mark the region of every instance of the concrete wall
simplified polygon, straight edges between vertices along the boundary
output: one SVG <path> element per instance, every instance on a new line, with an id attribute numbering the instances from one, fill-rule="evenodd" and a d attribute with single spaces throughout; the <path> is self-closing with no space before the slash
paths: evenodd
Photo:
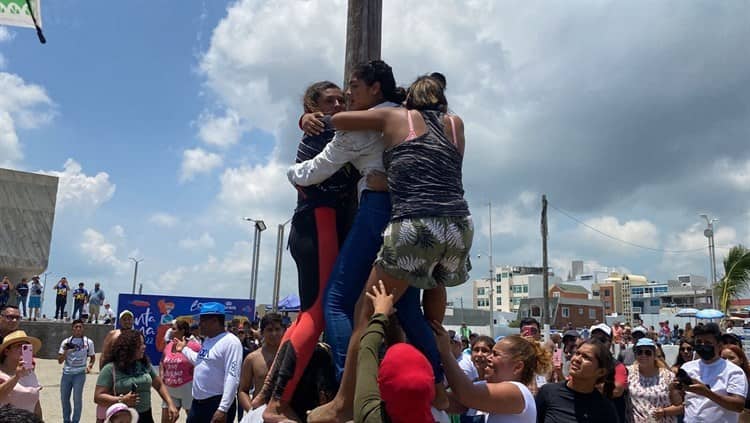
<path id="1" fill-rule="evenodd" d="M 42 348 L 36 356 L 43 359 L 50 359 L 57 358 L 60 345 L 63 340 L 71 335 L 72 323 L 58 322 L 22 321 L 20 324 L 20 329 L 25 331 L 29 336 L 33 336 L 42 340 Z M 94 344 L 96 352 L 102 352 L 103 341 L 108 332 L 112 330 L 115 326 L 100 324 L 96 325 L 92 324 L 84 324 L 84 335 L 92 340 Z"/>
<path id="2" fill-rule="evenodd" d="M 58 177 L 9 170 L 0 168 L 0 277 L 7 275 L 14 283 L 20 281 L 21 277 L 29 277 L 41 273 L 47 268 L 55 209 L 58 184 Z"/>

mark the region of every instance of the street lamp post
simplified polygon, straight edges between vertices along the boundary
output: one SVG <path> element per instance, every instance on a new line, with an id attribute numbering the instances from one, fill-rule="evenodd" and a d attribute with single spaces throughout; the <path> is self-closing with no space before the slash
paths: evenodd
<path id="1" fill-rule="evenodd" d="M 711 276 L 711 291 L 712 307 L 716 308 L 717 307 L 715 295 L 715 291 L 717 280 L 715 249 L 714 236 L 714 223 L 718 222 L 718 219 L 714 218 L 710 218 L 706 213 L 698 215 L 706 220 L 707 226 L 704 231 L 704 235 L 708 240 L 708 245 L 710 262 Z"/>
<path id="2" fill-rule="evenodd" d="M 251 269 L 250 294 L 250 299 L 254 300 L 256 299 L 258 266 L 261 234 L 267 227 L 263 220 L 258 220 L 246 217 L 242 220 L 253 222 L 255 229 L 254 233 L 253 250 Z"/>
<path id="3" fill-rule="evenodd" d="M 278 225 L 277 239 L 276 256 L 273 292 L 273 301 L 272 306 L 274 312 L 278 312 L 278 307 L 280 288 L 280 283 L 282 262 L 284 238 L 285 238 L 284 233 L 285 225 L 289 223 L 292 219 L 291 218 L 283 223 Z"/>
<path id="4" fill-rule="evenodd" d="M 139 263 L 143 261 L 143 259 L 137 259 L 132 257 L 128 258 L 135 263 L 133 280 L 132 289 L 132 294 L 135 294 L 136 290 L 137 277 L 138 271 L 138 267 Z"/>

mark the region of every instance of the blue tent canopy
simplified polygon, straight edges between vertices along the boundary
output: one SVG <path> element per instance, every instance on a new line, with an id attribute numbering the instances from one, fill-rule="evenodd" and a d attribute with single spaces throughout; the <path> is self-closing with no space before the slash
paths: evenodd
<path id="1" fill-rule="evenodd" d="M 299 296 L 295 294 L 290 294 L 279 301 L 278 306 L 278 312 L 296 312 L 300 311 L 300 306 L 301 304 Z M 272 310 L 273 307 L 271 305 L 267 305 L 265 310 Z"/>

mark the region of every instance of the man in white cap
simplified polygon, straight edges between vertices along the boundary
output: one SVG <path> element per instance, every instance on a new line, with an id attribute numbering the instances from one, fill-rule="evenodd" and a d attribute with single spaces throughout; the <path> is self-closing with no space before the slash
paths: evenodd
<path id="1" fill-rule="evenodd" d="M 120 328 L 118 329 L 114 329 L 107 334 L 104 340 L 99 364 L 100 370 L 103 366 L 111 361 L 110 353 L 112 346 L 121 333 L 126 330 L 132 330 L 134 321 L 134 314 L 129 310 L 125 310 L 120 313 L 118 321 Z"/>
<path id="2" fill-rule="evenodd" d="M 186 423 L 222 423 L 229 422 L 236 412 L 236 398 L 239 381 L 243 350 L 240 340 L 235 336 L 225 330 L 225 307 L 222 303 L 209 302 L 201 305 L 199 321 L 201 333 L 206 337 L 199 352 L 186 348 L 187 340 L 183 339 L 176 342 L 176 351 L 181 352 L 195 366 L 194 370 L 192 392 L 193 400 Z"/>

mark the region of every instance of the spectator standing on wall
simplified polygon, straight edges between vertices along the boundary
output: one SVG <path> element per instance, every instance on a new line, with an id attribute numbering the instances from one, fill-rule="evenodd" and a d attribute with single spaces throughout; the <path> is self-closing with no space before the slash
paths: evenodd
<path id="1" fill-rule="evenodd" d="M 78 288 L 73 291 L 73 295 L 74 305 L 73 312 L 71 317 L 74 319 L 81 319 L 81 315 L 83 310 L 84 303 L 87 301 L 88 295 L 88 291 L 84 288 L 84 284 L 85 283 L 81 282 L 78 284 Z"/>
<path id="2" fill-rule="evenodd" d="M 29 292 L 29 287 L 28 282 L 26 278 L 22 278 L 19 284 L 16 285 L 15 289 L 17 296 L 17 302 L 19 307 L 22 311 L 22 316 L 27 318 L 27 299 Z"/>
<path id="3" fill-rule="evenodd" d="M 28 304 L 29 310 L 29 319 L 35 321 L 39 318 L 40 314 L 41 305 L 41 301 L 44 288 L 43 284 L 40 281 L 38 276 L 34 276 L 30 287 Z"/>
<path id="4" fill-rule="evenodd" d="M 94 288 L 89 295 L 89 318 L 88 322 L 91 323 L 92 321 L 96 324 L 98 324 L 100 309 L 105 300 L 105 296 L 104 292 L 101 288 L 99 282 L 96 282 Z"/>
<path id="5" fill-rule="evenodd" d="M 59 282 L 55 285 L 54 289 L 56 293 L 56 299 L 55 320 L 64 318 L 65 309 L 67 302 L 67 297 L 70 290 L 66 277 L 62 277 Z"/>

